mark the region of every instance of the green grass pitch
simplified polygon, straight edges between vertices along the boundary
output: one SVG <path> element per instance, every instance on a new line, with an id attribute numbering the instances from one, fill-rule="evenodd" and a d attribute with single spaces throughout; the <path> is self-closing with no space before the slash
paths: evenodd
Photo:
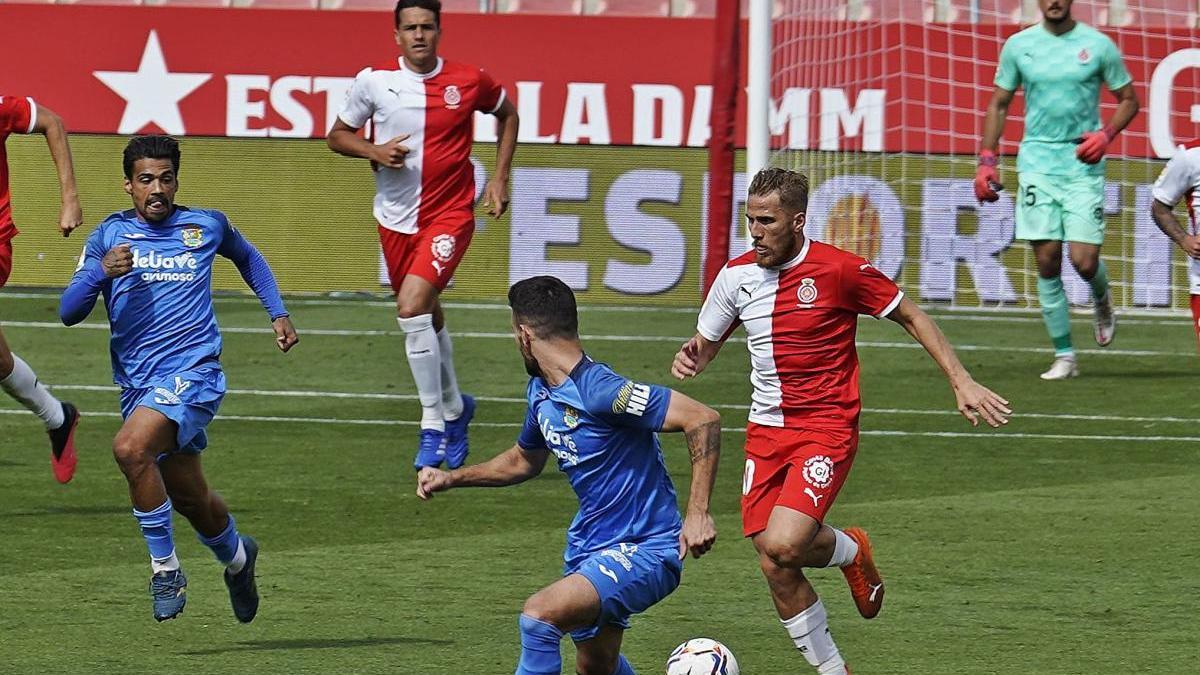
<path id="1" fill-rule="evenodd" d="M 211 483 L 226 497 L 243 530 L 259 538 L 262 609 L 253 625 L 236 624 L 217 567 L 181 518 L 175 523 L 179 552 L 191 583 L 183 617 L 158 626 L 150 616 L 146 553 L 109 447 L 118 425 L 116 392 L 111 389 L 105 329 L 55 327 L 57 298 L 8 289 L 0 298 L 4 332 L 15 351 L 86 413 L 78 437 L 80 463 L 75 482 L 62 488 L 52 481 L 41 425 L 5 396 L 0 401 L 0 673 L 334 673 L 511 674 L 519 651 L 516 618 L 524 597 L 558 577 L 564 530 L 575 510 L 573 494 L 556 470 L 517 488 L 452 492 L 425 504 L 416 499 L 411 465 L 418 412 L 393 313 L 382 301 L 293 301 L 291 307 L 303 342 L 287 357 L 276 352 L 261 310 L 251 298 L 218 300 L 230 389 L 204 459 Z M 855 674 L 1194 672 L 1200 482 L 1196 348 L 1187 319 L 1126 319 L 1111 350 L 1090 349 L 1090 328 L 1081 317 L 1074 323 L 1083 376 L 1071 382 L 1043 383 L 1036 376 L 1049 363 L 1041 321 L 1033 315 L 976 317 L 940 314 L 941 324 L 976 377 L 1010 399 L 1017 415 L 1004 431 L 974 430 L 952 413 L 953 399 L 935 365 L 892 322 L 864 320 L 859 331 L 865 430 L 854 471 L 829 519 L 832 524 L 862 524 L 872 535 L 889 590 L 884 611 L 876 621 L 859 619 L 839 573 L 818 569 L 812 576 L 829 609 L 832 631 Z M 706 635 L 728 643 L 749 675 L 809 672 L 776 618 L 751 547 L 740 535 L 738 508 L 748 364 L 743 344 L 731 344 L 704 377 L 679 388 L 721 409 L 727 431 L 714 505 L 720 539 L 708 557 L 687 562 L 682 585 L 670 598 L 634 620 L 624 648 L 639 673 L 661 673 L 669 650 L 687 638 Z M 523 413 L 524 376 L 503 307 L 459 306 L 448 310 L 464 390 L 483 397 L 471 435 L 474 461 L 511 446 Z M 695 321 L 689 312 L 647 312 L 584 310 L 580 324 L 590 353 L 630 377 L 666 383 L 670 358 Z M 663 444 L 675 482 L 685 493 L 689 468 L 681 437 L 667 435 Z"/>

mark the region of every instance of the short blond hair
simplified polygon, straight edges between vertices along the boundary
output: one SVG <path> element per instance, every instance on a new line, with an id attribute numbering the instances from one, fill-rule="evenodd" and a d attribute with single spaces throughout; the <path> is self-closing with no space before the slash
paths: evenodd
<path id="1" fill-rule="evenodd" d="M 780 204 L 786 209 L 795 213 L 805 213 L 807 208 L 809 188 L 809 178 L 802 173 L 785 169 L 772 167 L 760 170 L 753 179 L 748 190 L 748 194 L 754 196 L 766 196 L 774 192 L 779 193 Z"/>

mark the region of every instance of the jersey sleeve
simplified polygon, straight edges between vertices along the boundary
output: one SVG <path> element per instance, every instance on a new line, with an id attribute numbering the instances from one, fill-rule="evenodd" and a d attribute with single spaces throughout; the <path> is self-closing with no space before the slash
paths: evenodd
<path id="1" fill-rule="evenodd" d="M 525 418 L 522 428 L 517 440 L 517 445 L 522 449 L 527 451 L 542 450 L 547 450 L 546 444 L 535 415 L 533 406 L 528 406 Z"/>
<path id="2" fill-rule="evenodd" d="M 493 79 L 490 74 L 481 69 L 479 73 L 478 94 L 475 109 L 481 112 L 492 114 L 498 110 L 506 98 L 506 93 L 502 86 Z"/>
<path id="3" fill-rule="evenodd" d="M 32 133 L 36 125 L 37 111 L 37 105 L 31 97 L 3 96 L 0 99 L 0 133 L 12 134 L 10 133 L 27 134 Z"/>
<path id="4" fill-rule="evenodd" d="M 707 340 L 716 342 L 725 340 L 740 322 L 738 309 L 736 305 L 738 289 L 736 281 L 730 267 L 726 266 L 719 273 L 708 293 L 699 315 L 697 325 L 697 332 Z"/>
<path id="5" fill-rule="evenodd" d="M 1126 67 L 1119 49 L 1114 42 L 1106 37 L 1105 40 L 1106 44 L 1102 72 L 1103 77 L 1107 87 L 1111 90 L 1115 91 L 1131 83 L 1133 79 Z"/>
<path id="6" fill-rule="evenodd" d="M 361 129 L 371 118 L 375 110 L 375 104 L 371 95 L 369 77 L 371 70 L 364 70 L 357 75 L 338 114 L 339 118 L 346 124 L 355 129 Z"/>
<path id="7" fill-rule="evenodd" d="M 1193 183 L 1189 164 L 1186 159 L 1186 153 L 1178 150 L 1175 155 L 1170 159 L 1154 183 L 1152 191 L 1152 195 L 1155 200 L 1168 206 L 1174 208 L 1190 189 Z"/>
<path id="8" fill-rule="evenodd" d="M 857 313 L 870 315 L 878 319 L 887 316 L 897 307 L 903 298 L 903 293 L 893 281 L 865 260 L 855 256 L 845 259 L 841 276 L 843 308 Z"/>
<path id="9" fill-rule="evenodd" d="M 107 251 L 104 244 L 104 229 L 102 224 L 89 235 L 79 259 L 74 273 L 60 300 L 60 319 L 67 325 L 74 325 L 82 321 L 90 314 L 100 292 L 111 283 L 103 271 L 101 262 Z"/>
<path id="10" fill-rule="evenodd" d="M 1002 48 L 994 81 L 995 85 L 1010 92 L 1015 91 L 1020 86 L 1021 78 L 1016 55 L 1016 48 L 1012 46 L 1012 39 L 1006 41 Z"/>
<path id="11" fill-rule="evenodd" d="M 619 375 L 602 365 L 589 368 L 582 381 L 577 383 L 587 411 L 613 426 L 658 431 L 664 424 L 671 397 L 671 389 L 662 386 L 635 382 Z"/>

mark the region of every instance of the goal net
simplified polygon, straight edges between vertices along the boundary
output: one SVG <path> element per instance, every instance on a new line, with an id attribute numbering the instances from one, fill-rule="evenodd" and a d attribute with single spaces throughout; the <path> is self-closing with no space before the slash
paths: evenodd
<path id="1" fill-rule="evenodd" d="M 1036 0 L 776 0 L 772 5 L 768 164 L 805 171 L 811 178 L 808 232 L 812 237 L 858 252 L 925 302 L 945 303 L 954 307 L 1036 308 L 1036 271 L 1028 244 L 1014 240 L 1014 201 L 1018 196 L 1015 156 L 1022 131 L 1023 93 L 1014 98 L 1001 147 L 1001 179 L 1006 187 L 998 203 L 981 205 L 974 198 L 972 184 L 980 135 L 1001 45 L 1008 36 L 1040 20 Z M 1157 228 L 1150 217 L 1150 190 L 1159 171 L 1178 143 L 1200 136 L 1200 3 L 1196 0 L 1075 1 L 1071 16 L 1102 30 L 1118 43 L 1143 105 L 1137 119 L 1109 146 L 1104 207 L 1107 231 L 1103 250 L 1117 306 L 1124 309 L 1179 309 L 1188 306 L 1184 256 Z M 1078 306 L 1091 303 L 1087 285 L 1066 263 L 1063 276 L 1069 299 Z M 1102 120 L 1110 118 L 1116 101 L 1106 90 L 1102 95 Z"/>

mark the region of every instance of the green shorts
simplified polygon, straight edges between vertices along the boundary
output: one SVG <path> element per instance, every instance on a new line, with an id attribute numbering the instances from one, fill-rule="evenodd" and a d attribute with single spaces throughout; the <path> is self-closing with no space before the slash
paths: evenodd
<path id="1" fill-rule="evenodd" d="M 1019 191 L 1016 197 L 1016 238 L 1029 241 L 1044 240 L 1069 241 L 1099 245 L 1103 243 L 1105 227 L 1103 206 L 1104 202 L 1104 176 L 1054 176 L 1024 172 L 1019 175 Z"/>

